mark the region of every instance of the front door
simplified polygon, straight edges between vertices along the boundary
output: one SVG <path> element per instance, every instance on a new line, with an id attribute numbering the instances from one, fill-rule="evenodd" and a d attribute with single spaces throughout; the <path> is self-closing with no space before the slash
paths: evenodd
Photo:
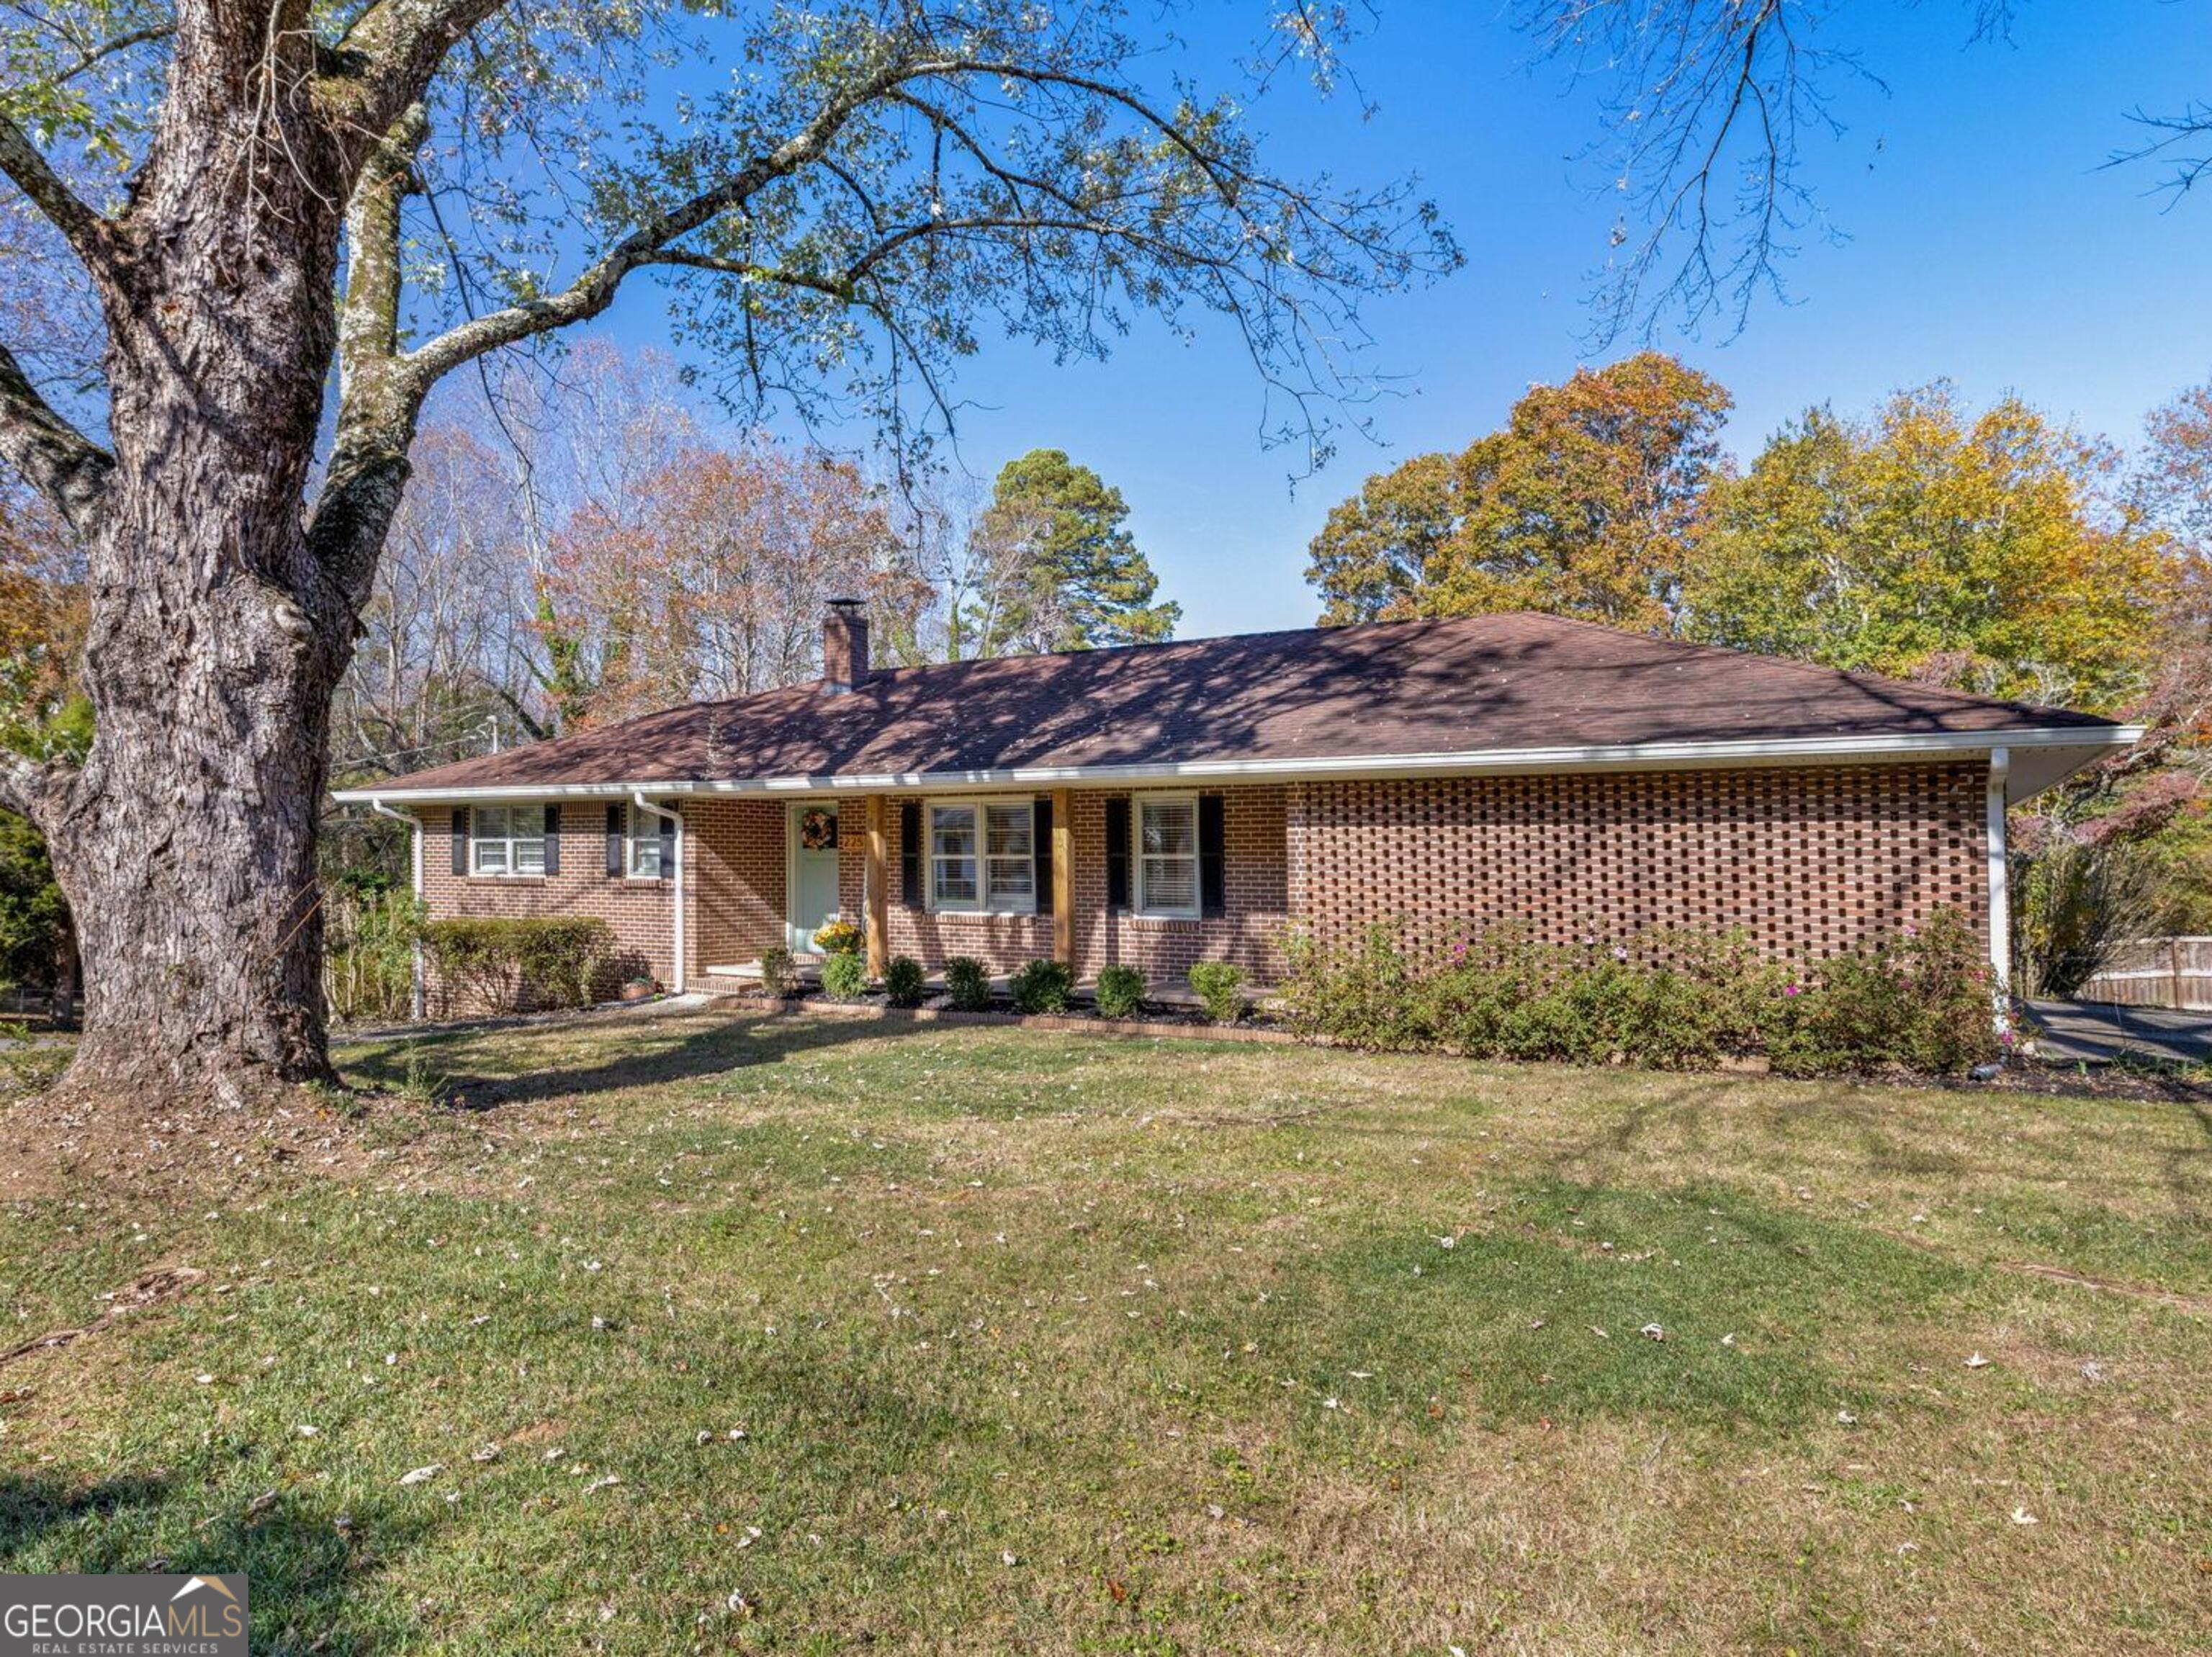
<path id="1" fill-rule="evenodd" d="M 793 804 L 790 808 L 788 825 L 789 866 L 787 870 L 787 943 L 796 953 L 815 953 L 814 933 L 839 915 L 838 845 L 838 816 L 836 804 Z"/>

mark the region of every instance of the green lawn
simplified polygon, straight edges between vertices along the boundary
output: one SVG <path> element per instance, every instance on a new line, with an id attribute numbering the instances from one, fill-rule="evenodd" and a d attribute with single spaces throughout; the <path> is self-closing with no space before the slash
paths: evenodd
<path id="1" fill-rule="evenodd" d="M 447 1105 L 379 1104 L 343 1161 L 302 1158 L 244 1196 L 150 1199 L 94 1179 L 0 1215 L 0 1303 L 24 1337 L 94 1316 L 100 1295 L 162 1264 L 208 1274 L 167 1306 L 0 1368 L 0 1569 L 246 1569 L 259 1649 L 305 1651 L 1271 1653 L 2156 1652 L 2212 1648 L 2212 1120 L 2196 1107 L 1343 1055 L 714 1014 L 366 1045 L 343 1055 L 359 1084 L 450 1078 Z"/>

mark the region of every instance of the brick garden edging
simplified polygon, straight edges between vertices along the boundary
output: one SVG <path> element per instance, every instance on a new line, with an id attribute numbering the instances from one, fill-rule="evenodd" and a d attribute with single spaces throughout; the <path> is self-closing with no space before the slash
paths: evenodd
<path id="1" fill-rule="evenodd" d="M 863 1002 L 838 1002 L 795 997 L 772 1003 L 768 997 L 747 998 L 764 1008 L 774 1005 L 782 1015 L 892 1023 L 941 1023 L 965 1026 L 999 1026 L 1123 1038 L 1184 1039 L 1253 1045 L 1296 1045 L 1300 1039 L 1289 1031 L 1263 1026 L 1166 1022 L 1058 1014 L 1026 1014 L 930 1008 L 902 1008 Z"/>

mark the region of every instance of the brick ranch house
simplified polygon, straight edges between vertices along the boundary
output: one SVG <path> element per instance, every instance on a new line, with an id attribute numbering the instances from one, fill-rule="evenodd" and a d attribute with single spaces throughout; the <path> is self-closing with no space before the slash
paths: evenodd
<path id="1" fill-rule="evenodd" d="M 771 946 L 806 953 L 819 926 L 840 916 L 863 926 L 872 966 L 908 954 L 937 974 L 954 955 L 978 957 L 996 974 L 1049 955 L 1085 978 L 1125 962 L 1165 986 L 1204 959 L 1237 962 L 1261 984 L 1278 976 L 1291 929 L 1338 941 L 1383 917 L 1434 938 L 1510 920 L 1556 941 L 1668 926 L 1746 932 L 1767 953 L 1808 964 L 1953 906 L 1985 931 L 2001 972 L 2008 959 L 2003 811 L 2141 734 L 2112 721 L 1526 614 L 1311 630 L 895 669 L 873 667 L 860 607 L 841 602 L 826 617 L 820 681 L 689 706 L 337 795 L 413 820 L 415 881 L 431 916 L 592 915 L 610 923 L 625 961 L 677 990 L 735 987 Z"/>

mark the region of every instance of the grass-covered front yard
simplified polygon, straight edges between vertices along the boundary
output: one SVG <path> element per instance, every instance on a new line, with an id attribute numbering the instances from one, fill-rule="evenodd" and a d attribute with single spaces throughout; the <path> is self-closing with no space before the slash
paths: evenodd
<path id="1" fill-rule="evenodd" d="M 339 1161 L 302 1156 L 244 1195 L 137 1197 L 87 1173 L 0 1215 L 0 1307 L 22 1338 L 89 1320 L 106 1293 L 162 1264 L 206 1273 L 166 1304 L 0 1368 L 0 1569 L 246 1569 L 259 1649 L 1158 1653 L 2170 1652 L 2206 1645 L 2212 1611 L 2212 1124 L 2197 1107 L 1340 1056 L 1326 1052 L 708 1014 L 426 1039 L 411 1067 L 453 1077 L 459 1106 L 380 1106 Z M 354 1081 L 392 1085 L 411 1069 L 402 1043 L 348 1051 Z"/>

